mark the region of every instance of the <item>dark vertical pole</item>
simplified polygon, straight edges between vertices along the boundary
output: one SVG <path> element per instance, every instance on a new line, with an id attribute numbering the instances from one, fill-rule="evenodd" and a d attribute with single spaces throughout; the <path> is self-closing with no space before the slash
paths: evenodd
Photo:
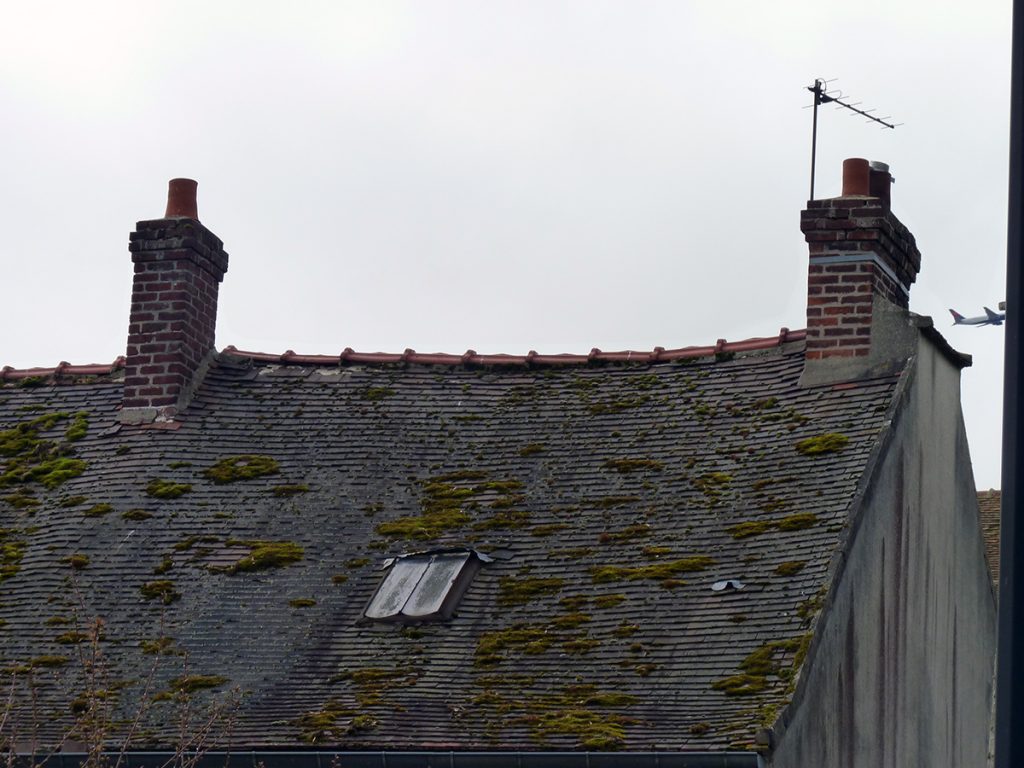
<path id="1" fill-rule="evenodd" d="M 1024 452 L 1021 439 L 1024 432 L 1020 368 L 1021 329 L 1018 312 L 1024 292 L 1022 262 L 1022 206 L 1024 202 L 1024 136 L 1024 58 L 1021 48 L 1024 43 L 1024 0 L 1014 0 L 1013 4 L 1007 254 L 1007 274 L 1003 424 L 1001 538 L 1000 560 L 995 752 L 995 768 L 1016 768 L 1024 765 L 1024 627 L 1016 628 L 1024 619 L 1024 568 L 1015 567 L 1024 557 L 1024 520 L 1021 516 L 1022 494 L 1018 486 L 1018 478 L 1024 478 Z"/>
<path id="2" fill-rule="evenodd" d="M 822 82 L 816 78 L 813 89 L 814 99 L 813 109 L 812 132 L 811 174 L 810 189 L 810 195 L 809 200 L 814 200 L 815 169 L 816 167 L 816 140 L 817 128 L 818 108 L 822 87 Z"/>

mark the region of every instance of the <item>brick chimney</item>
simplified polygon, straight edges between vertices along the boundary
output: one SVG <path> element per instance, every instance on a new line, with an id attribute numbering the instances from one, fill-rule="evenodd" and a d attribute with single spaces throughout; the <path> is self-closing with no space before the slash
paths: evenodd
<path id="1" fill-rule="evenodd" d="M 228 258 L 221 241 L 198 221 L 195 180 L 173 179 L 169 184 L 167 208 L 164 218 L 139 222 L 130 237 L 129 249 L 134 265 L 134 273 L 121 420 L 128 423 L 145 423 L 170 420 L 185 407 L 204 373 L 214 348 L 215 328 L 219 284 L 227 270 Z"/>
<path id="2" fill-rule="evenodd" d="M 801 227 L 809 247 L 806 360 L 803 383 L 816 384 L 888 373 L 901 365 L 907 342 L 909 291 L 920 269 L 920 255 L 911 232 L 890 212 L 890 187 L 893 181 L 887 165 L 854 157 L 843 162 L 843 191 L 841 197 L 810 201 L 801 215 Z"/>

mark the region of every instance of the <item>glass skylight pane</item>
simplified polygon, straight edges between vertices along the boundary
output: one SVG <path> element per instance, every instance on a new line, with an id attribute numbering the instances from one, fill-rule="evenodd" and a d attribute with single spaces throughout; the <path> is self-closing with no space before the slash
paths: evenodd
<path id="1" fill-rule="evenodd" d="M 408 600 L 427 569 L 429 562 L 424 559 L 409 558 L 396 561 L 376 593 L 365 613 L 367 617 L 374 619 L 383 619 L 397 615 Z"/>
<path id="2" fill-rule="evenodd" d="M 469 557 L 468 551 L 463 553 L 441 554 L 435 555 L 402 611 L 403 615 L 411 617 L 419 617 L 438 613 L 453 584 Z"/>

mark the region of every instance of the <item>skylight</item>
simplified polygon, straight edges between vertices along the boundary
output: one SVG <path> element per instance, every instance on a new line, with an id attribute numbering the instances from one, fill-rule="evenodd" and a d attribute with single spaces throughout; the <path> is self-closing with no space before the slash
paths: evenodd
<path id="1" fill-rule="evenodd" d="M 390 561 L 388 572 L 364 612 L 366 618 L 377 621 L 426 621 L 450 618 L 459 600 L 483 561 L 489 559 L 471 550 L 446 550 L 405 555 Z"/>

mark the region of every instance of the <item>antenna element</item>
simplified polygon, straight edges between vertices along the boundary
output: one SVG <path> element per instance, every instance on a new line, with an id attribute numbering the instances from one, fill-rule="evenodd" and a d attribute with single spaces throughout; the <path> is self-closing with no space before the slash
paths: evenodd
<path id="1" fill-rule="evenodd" d="M 877 117 L 871 114 L 875 109 L 864 110 L 856 108 L 863 102 L 850 103 L 841 99 L 842 91 L 833 91 L 836 95 L 829 95 L 827 85 L 831 80 L 827 81 L 820 78 L 816 78 L 813 85 L 806 88 L 814 94 L 813 110 L 811 166 L 810 199 L 814 200 L 814 190 L 816 159 L 818 108 L 820 104 L 834 103 L 839 108 L 843 108 L 867 118 L 869 122 L 874 122 L 885 128 L 894 129 L 903 123 L 895 124 L 888 122 L 889 116 L 882 118 Z"/>

